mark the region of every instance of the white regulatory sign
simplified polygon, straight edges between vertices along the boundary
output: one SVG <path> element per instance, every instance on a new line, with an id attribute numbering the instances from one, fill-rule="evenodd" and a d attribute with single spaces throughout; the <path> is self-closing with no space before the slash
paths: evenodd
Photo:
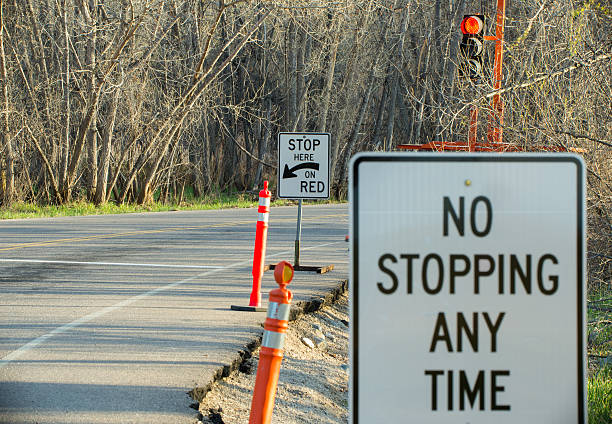
<path id="1" fill-rule="evenodd" d="M 534 154 L 367 153 L 356 155 L 350 163 L 351 254 L 351 344 L 350 416 L 352 424 L 389 423 L 449 424 L 586 424 L 585 277 L 585 166 L 580 156 L 569 154 Z"/>
<path id="2" fill-rule="evenodd" d="M 329 167 L 330 133 L 278 133 L 278 198 L 304 199 L 329 198 Z"/>

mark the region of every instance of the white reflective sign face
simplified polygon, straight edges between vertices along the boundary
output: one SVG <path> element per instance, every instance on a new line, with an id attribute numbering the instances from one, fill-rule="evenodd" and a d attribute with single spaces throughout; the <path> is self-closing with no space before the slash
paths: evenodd
<path id="1" fill-rule="evenodd" d="M 279 160 L 278 173 L 278 197 L 282 198 L 305 199 L 329 198 L 329 165 L 330 135 L 326 133 L 279 133 L 278 140 L 278 156 Z"/>
<path id="2" fill-rule="evenodd" d="M 372 154 L 357 155 L 350 164 L 352 269 L 351 282 L 351 423 L 511 424 L 586 423 L 585 398 L 585 336 L 584 167 L 581 158 L 567 154 Z"/>

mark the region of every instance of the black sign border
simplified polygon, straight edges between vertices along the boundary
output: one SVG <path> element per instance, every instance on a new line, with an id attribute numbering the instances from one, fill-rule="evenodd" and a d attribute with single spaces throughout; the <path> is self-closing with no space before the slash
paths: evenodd
<path id="1" fill-rule="evenodd" d="M 352 221 L 353 234 L 351 234 L 352 260 L 353 279 L 350 283 L 352 287 L 353 303 L 351 322 L 352 330 L 351 352 L 352 404 L 353 411 L 349 411 L 349 419 L 352 418 L 352 424 L 359 424 L 358 410 L 359 388 L 358 364 L 359 360 L 359 318 L 358 314 L 359 286 L 359 275 L 357 261 L 359 254 L 359 193 L 357 189 L 359 184 L 359 165 L 368 162 L 430 162 L 434 163 L 481 162 L 511 162 L 515 163 L 554 162 L 574 163 L 576 167 L 577 197 L 576 201 L 577 209 L 577 238 L 576 242 L 577 260 L 577 342 L 578 382 L 584 382 L 578 385 L 578 424 L 587 424 L 585 406 L 586 401 L 585 390 L 584 321 L 583 294 L 585 281 L 584 274 L 585 270 L 584 257 L 585 224 L 584 207 L 585 197 L 584 163 L 576 156 L 565 154 L 558 156 L 520 154 L 516 155 L 510 154 L 506 155 L 502 154 L 489 156 L 447 156 L 443 153 L 431 155 L 422 153 L 402 154 L 371 154 L 363 153 L 352 162 L 352 179 L 349 183 L 352 191 Z"/>

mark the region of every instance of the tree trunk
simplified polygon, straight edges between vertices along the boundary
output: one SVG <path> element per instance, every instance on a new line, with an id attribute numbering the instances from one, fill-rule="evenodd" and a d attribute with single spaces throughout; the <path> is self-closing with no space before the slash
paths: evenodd
<path id="1" fill-rule="evenodd" d="M 85 12 L 86 19 L 90 32 L 87 43 L 85 64 L 89 74 L 86 82 L 87 92 L 92 93 L 95 88 L 95 74 L 96 60 L 95 56 L 96 46 L 96 26 L 97 8 L 94 0 L 89 0 L 87 4 L 83 3 L 83 9 Z M 89 178 L 87 191 L 89 199 L 93 199 L 97 191 L 98 175 L 98 148 L 97 127 L 96 123 L 97 119 L 97 107 L 92 118 L 93 125 L 90 126 L 87 136 L 88 154 L 88 174 Z"/>
<path id="2" fill-rule="evenodd" d="M 61 167 L 60 171 L 61 197 L 60 202 L 69 202 L 71 195 L 71 189 L 68 176 L 68 163 L 70 155 L 70 119 L 71 115 L 70 94 L 70 43 L 68 31 L 68 0 L 63 0 L 62 4 L 63 8 L 62 18 L 63 22 L 64 38 L 64 70 L 65 74 L 62 81 L 64 98 L 64 122 L 63 143 L 61 151 Z"/>
<path id="3" fill-rule="evenodd" d="M 393 76 L 393 79 L 389 104 L 389 109 L 388 113 L 386 133 L 385 138 L 384 149 L 391 152 L 393 145 L 393 135 L 395 120 L 395 115 L 397 100 L 397 96 L 399 89 L 399 77 L 396 72 Z"/>
<path id="4" fill-rule="evenodd" d="M 458 54 L 459 46 L 462 35 L 461 31 L 455 31 L 454 36 L 450 38 L 449 55 L 445 57 L 443 67 L 443 83 L 438 92 L 437 101 L 439 110 L 444 110 L 447 103 L 447 98 L 453 98 L 455 85 L 456 67 L 456 63 L 458 63 Z M 465 7 L 465 0 L 458 0 L 454 15 L 452 28 L 458 28 L 464 13 Z M 442 114 L 438 120 L 438 128 L 435 132 L 439 134 L 442 133 Z M 451 135 L 445 133 L 442 139 L 447 139 Z"/>
<path id="5" fill-rule="evenodd" d="M 405 36 L 408 27 L 409 5 L 405 5 L 403 13 L 399 37 L 397 58 L 400 58 L 399 63 L 396 63 L 393 74 L 393 81 L 391 87 L 391 91 L 385 141 L 386 150 L 391 151 L 393 146 L 393 135 L 395 120 L 395 114 L 400 83 L 400 71 L 403 61 L 401 58 L 403 57 L 405 41 Z"/>
<path id="6" fill-rule="evenodd" d="M 287 93 L 286 121 L 285 128 L 292 131 L 297 124 L 297 51 L 297 33 L 296 25 L 291 21 L 287 30 L 288 34 L 287 51 L 287 71 L 286 75 Z"/>
<path id="7" fill-rule="evenodd" d="M 422 46 L 419 56 L 417 67 L 417 82 L 422 82 L 422 93 L 420 101 L 418 118 L 416 120 L 416 127 L 414 133 L 414 139 L 412 133 L 410 138 L 414 140 L 416 144 L 420 144 L 425 143 L 420 140 L 422 127 L 427 93 L 428 89 L 427 85 L 428 81 L 428 77 L 431 47 L 431 43 L 427 43 Z M 421 66 L 424 59 L 425 62 L 424 71 Z"/>
<path id="8" fill-rule="evenodd" d="M 120 91 L 119 91 L 118 87 L 113 94 L 110 104 L 109 109 L 104 128 L 102 143 L 102 148 L 100 160 L 100 166 L 98 169 L 97 184 L 95 189 L 94 202 L 97 206 L 107 201 L 107 192 L 109 172 L 110 166 L 111 146 L 116 118 L 117 109 Z"/>
<path id="9" fill-rule="evenodd" d="M 387 74 L 387 76 L 383 85 L 382 93 L 378 106 L 378 110 L 376 115 L 375 124 L 372 137 L 371 144 L 375 149 L 379 149 L 383 145 L 382 132 L 383 125 L 384 119 L 384 114 L 386 107 L 390 89 L 391 81 L 393 77 L 394 70 L 392 64 L 389 64 Z"/>
<path id="10" fill-rule="evenodd" d="M 344 96 L 344 102 L 349 103 L 349 95 L 347 92 L 353 84 L 355 72 L 355 66 L 357 61 L 358 55 L 357 47 L 360 43 L 358 29 L 366 19 L 365 15 L 361 15 L 361 18 L 354 30 L 354 36 L 352 42 L 352 48 L 348 58 L 342 81 L 341 87 L 337 90 L 340 96 Z M 339 161 L 338 160 L 340 149 L 340 140 L 343 133 L 345 117 L 347 108 L 345 107 L 333 116 L 332 121 L 332 128 L 335 136 L 331 138 L 330 169 L 330 181 L 332 185 L 335 180 L 336 169 Z"/>
<path id="11" fill-rule="evenodd" d="M 310 55 L 311 38 L 304 30 L 300 30 L 299 40 L 299 44 L 297 52 L 296 83 L 296 92 L 297 96 L 296 113 L 297 115 L 293 124 L 293 131 L 307 131 L 305 127 L 306 123 L 308 91 L 308 87 L 306 83 L 306 63 Z"/>
<path id="12" fill-rule="evenodd" d="M 241 119 L 242 123 L 242 129 L 245 148 L 247 151 L 252 152 L 255 145 L 254 138 L 251 125 L 247 118 Z M 246 155 L 246 170 L 243 181 L 244 189 L 248 188 L 251 184 L 254 178 L 254 174 L 252 172 L 253 167 L 251 155 Z"/>
<path id="13" fill-rule="evenodd" d="M 266 102 L 267 108 L 266 117 L 262 125 L 263 127 L 260 143 L 259 154 L 259 160 L 255 177 L 253 183 L 253 190 L 255 190 L 259 187 L 262 178 L 263 170 L 263 163 L 260 161 L 263 161 L 267 153 L 271 132 L 270 129 L 271 122 L 270 122 L 272 107 L 272 101 L 269 97 Z"/>
<path id="14" fill-rule="evenodd" d="M 260 185 L 263 173 L 263 160 L 267 153 L 270 134 L 271 117 L 272 109 L 272 99 L 270 94 L 266 94 L 266 98 L 262 99 L 261 105 L 265 110 L 266 114 L 264 118 L 259 120 L 258 137 L 258 160 L 256 172 L 252 182 L 252 190 L 255 191 Z M 266 49 L 262 49 L 260 73 L 263 80 L 262 84 L 264 92 L 268 93 L 269 88 L 268 77 L 268 59 Z M 260 36 L 262 40 L 262 45 L 266 47 L 268 36 L 267 24 L 263 23 Z"/>
<path id="15" fill-rule="evenodd" d="M 208 113 L 205 109 L 203 112 L 202 133 L 203 134 L 202 157 L 202 177 L 204 184 L 204 189 L 209 191 L 212 187 L 211 170 L 211 156 L 212 152 L 211 139 L 211 131 L 208 117 Z"/>
<path id="16" fill-rule="evenodd" d="M 364 119 L 374 86 L 375 76 L 375 68 L 378 61 L 375 62 L 371 70 L 366 84 L 364 96 L 362 98 L 356 119 L 347 144 L 342 165 L 346 164 L 351 157 L 355 148 L 361 127 Z M 336 197 L 339 198 L 341 193 L 340 189 L 346 175 L 346 170 L 347 166 L 340 166 L 340 170 L 336 181 L 335 182 Z"/>
<path id="17" fill-rule="evenodd" d="M 4 50 L 4 37 L 5 33 L 3 9 L 4 7 L 3 0 L 0 0 L 0 75 L 2 87 L 3 118 L 2 123 L 1 145 L 5 150 L 4 169 L 2 175 L 2 203 L 5 207 L 11 204 L 15 199 L 16 195 L 15 191 L 14 162 L 14 153 L 9 118 L 8 74 L 7 76 L 5 51 Z"/>
<path id="18" fill-rule="evenodd" d="M 339 18 L 334 16 L 335 25 L 332 23 L 332 32 L 335 34 L 333 43 L 331 47 L 331 54 L 329 55 L 328 66 L 326 76 L 325 84 L 322 97 L 321 110 L 317 131 L 320 132 L 325 132 L 327 125 L 327 118 L 329 111 L 332 90 L 339 43 L 340 30 L 339 32 L 336 27 L 340 25 L 338 23 Z"/>

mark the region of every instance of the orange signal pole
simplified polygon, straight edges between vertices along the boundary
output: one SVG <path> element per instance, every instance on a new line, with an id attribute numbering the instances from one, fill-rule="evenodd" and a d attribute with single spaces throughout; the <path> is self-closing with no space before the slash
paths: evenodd
<path id="1" fill-rule="evenodd" d="M 498 0 L 497 6 L 496 33 L 495 37 L 486 37 L 484 38 L 496 40 L 494 64 L 494 78 L 493 82 L 494 90 L 499 91 L 502 85 L 503 42 L 504 37 L 505 11 L 506 0 Z M 491 106 L 493 107 L 489 117 L 488 142 L 502 143 L 503 111 L 503 102 L 501 98 L 501 94 L 497 93 L 493 97 Z"/>
<path id="2" fill-rule="evenodd" d="M 468 150 L 471 152 L 475 151 L 475 145 L 477 141 L 477 127 L 478 113 L 479 111 L 478 106 L 471 106 L 470 115 L 470 122 L 468 134 Z"/>

